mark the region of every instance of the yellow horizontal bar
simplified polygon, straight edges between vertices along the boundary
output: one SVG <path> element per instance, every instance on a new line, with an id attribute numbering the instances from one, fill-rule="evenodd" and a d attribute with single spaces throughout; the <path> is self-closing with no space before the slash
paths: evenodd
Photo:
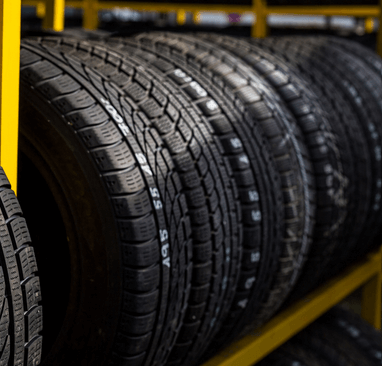
<path id="1" fill-rule="evenodd" d="M 104 2 L 100 1 L 98 4 L 98 9 L 128 8 L 138 10 L 167 12 L 168 11 L 176 11 L 180 9 L 187 11 L 216 11 L 241 13 L 253 11 L 253 6 L 247 6 L 219 4 L 200 4 L 190 3 L 186 4 L 174 3 L 132 2 L 122 2 L 118 1 L 112 2 Z M 268 14 L 291 14 L 312 15 L 341 16 L 378 17 L 380 13 L 380 6 L 267 6 L 264 11 Z M 82 8 L 83 4 L 80 0 L 69 0 L 66 5 L 77 8 Z"/>
<path id="2" fill-rule="evenodd" d="M 161 12 L 176 11 L 180 9 L 191 12 L 196 11 L 213 11 L 241 13 L 249 12 L 253 12 L 253 6 L 248 6 L 219 4 L 199 4 L 191 3 L 187 4 L 173 3 L 133 2 L 123 1 L 106 2 L 98 1 L 98 9 L 128 8 L 140 11 L 157 11 Z M 286 14 L 305 15 L 345 16 L 374 17 L 378 17 L 381 11 L 379 6 L 266 6 L 264 10 L 267 14 L 277 14 L 282 15 Z M 83 1 L 79 0 L 66 0 L 67 6 L 83 9 Z M 35 6 L 42 0 L 23 0 L 21 4 Z"/>
<path id="3" fill-rule="evenodd" d="M 22 5 L 29 6 L 37 6 L 41 4 L 45 5 L 46 1 L 36 0 L 22 0 L 21 3 Z"/>
<path id="4" fill-rule="evenodd" d="M 308 325 L 329 309 L 341 301 L 358 288 L 380 274 L 381 268 L 381 252 L 372 255 L 360 264 L 351 267 L 339 276 L 329 281 L 307 297 L 299 301 L 272 319 L 268 324 L 251 334 L 234 343 L 219 354 L 202 365 L 205 366 L 250 366 L 256 363 Z"/>
<path id="5" fill-rule="evenodd" d="M 191 12 L 196 11 L 209 11 L 232 12 L 238 13 L 249 12 L 252 10 L 252 6 L 224 5 L 219 5 L 197 4 L 193 3 L 187 4 L 165 3 L 139 2 L 124 2 L 120 1 L 110 2 L 106 2 L 98 1 L 98 9 L 101 10 L 105 9 L 122 8 L 127 8 L 136 10 L 141 11 L 154 11 L 165 12 L 182 10 Z M 67 6 L 78 8 L 84 7 L 82 1 L 74 0 L 66 1 Z"/>
<path id="6" fill-rule="evenodd" d="M 282 15 L 286 14 L 305 15 L 314 15 L 337 16 L 346 16 L 369 17 L 378 17 L 381 11 L 380 6 L 267 6 L 267 14 L 277 14 Z"/>

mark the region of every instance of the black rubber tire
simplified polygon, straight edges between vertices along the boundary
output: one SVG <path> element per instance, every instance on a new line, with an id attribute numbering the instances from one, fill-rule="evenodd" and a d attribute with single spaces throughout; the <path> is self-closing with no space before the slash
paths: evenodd
<path id="1" fill-rule="evenodd" d="M 108 47 L 128 58 L 137 58 L 140 64 L 149 64 L 151 69 L 162 75 L 163 81 L 167 78 L 174 79 L 174 72 L 182 73 L 183 77 L 175 78 L 179 94 L 183 95 L 211 124 L 222 145 L 223 153 L 228 159 L 240 193 L 244 229 L 243 254 L 239 283 L 232 306 L 222 319 L 228 317 L 229 321 L 225 322 L 225 329 L 219 331 L 218 339 L 224 339 L 238 318 L 243 314 L 245 307 L 240 305 L 248 301 L 256 301 L 260 304 L 262 299 L 268 294 L 272 276 L 276 269 L 280 238 L 282 234 L 282 203 L 280 181 L 268 151 L 268 147 L 260 131 L 254 125 L 252 132 L 254 139 L 249 139 L 250 132 L 239 122 L 243 119 L 236 113 L 232 102 L 219 93 L 215 92 L 198 73 L 188 74 L 183 66 L 175 65 L 170 61 L 133 47 L 134 43 L 127 40 L 122 41 L 110 39 L 106 43 Z M 214 100 L 221 108 L 211 116 L 206 109 L 200 107 L 206 99 L 206 95 Z M 207 341 L 197 340 L 206 348 Z M 180 353 L 184 357 L 184 347 L 179 347 Z M 198 85 L 199 96 L 194 84 Z M 194 335 L 189 332 L 189 339 Z M 220 329 L 218 323 L 216 329 Z M 193 350 L 198 348 L 194 345 Z"/>
<path id="2" fill-rule="evenodd" d="M 350 189 L 349 182 L 354 180 L 353 171 L 345 159 L 348 151 L 341 145 L 339 137 L 331 127 L 331 116 L 326 110 L 325 106 L 305 79 L 291 64 L 287 64 L 279 57 L 264 50 L 253 40 L 216 35 L 209 33 L 198 36 L 208 39 L 236 55 L 252 67 L 266 80 L 271 84 L 294 115 L 302 131 L 311 156 L 317 191 L 317 199 L 316 220 L 313 235 L 313 244 L 310 250 L 308 258 L 296 287 L 300 293 L 310 291 L 313 284 L 319 281 L 333 251 L 341 245 L 338 236 L 344 230 L 343 226 L 347 215 Z"/>
<path id="3" fill-rule="evenodd" d="M 121 95 L 134 99 L 138 106 L 148 114 L 150 125 L 161 134 L 171 154 L 185 190 L 188 205 L 190 209 L 191 227 L 194 241 L 193 250 L 193 278 L 191 290 L 190 302 L 185 308 L 186 317 L 185 323 L 179 330 L 175 352 L 184 357 L 188 348 L 192 347 L 192 353 L 199 354 L 198 350 L 216 332 L 217 326 L 225 316 L 232 299 L 238 278 L 240 259 L 241 229 L 238 194 L 229 165 L 229 159 L 238 159 L 242 155 L 240 151 L 232 151 L 228 154 L 222 154 L 223 149 L 210 124 L 191 103 L 163 73 L 159 69 L 144 67 L 145 61 L 130 55 L 124 58 L 113 52 L 101 45 L 74 40 L 54 38 L 42 39 L 43 45 L 50 47 L 102 73 L 105 79 L 118 85 Z M 187 362 L 192 362 L 188 356 Z"/>
<path id="4" fill-rule="evenodd" d="M 316 89 L 333 117 L 330 121 L 334 131 L 338 131 L 337 136 L 342 140 L 342 145 L 349 144 L 350 148 L 350 153 L 347 157 L 354 167 L 354 181 L 348 184 L 354 188 L 353 194 L 349 200 L 349 211 L 343 231 L 340 235 L 342 242 L 338 250 L 333 251 L 330 263 L 326 267 L 325 274 L 315 286 L 321 283 L 328 277 L 340 271 L 349 263 L 346 258 L 359 244 L 359 240 L 370 208 L 372 191 L 371 162 L 372 157 L 367 142 L 367 136 L 368 132 L 364 130 L 359 118 L 361 113 L 367 121 L 370 111 L 366 110 L 357 111 L 354 105 L 354 97 L 349 94 L 349 89 L 343 86 L 343 79 L 338 75 L 343 71 L 338 71 L 334 65 L 328 65 L 329 61 L 319 57 L 309 58 L 309 52 L 305 52 L 303 45 L 298 46 L 294 41 L 289 42 L 283 38 L 270 38 L 256 41 L 270 52 L 278 54 L 286 60 L 296 66 L 301 73 L 316 85 Z M 294 297 L 299 297 L 301 293 L 297 287 Z"/>
<path id="5" fill-rule="evenodd" d="M 372 159 L 372 173 L 373 184 L 371 205 L 363 233 L 361 234 L 363 243 L 351 257 L 353 261 L 357 257 L 364 255 L 371 250 L 375 248 L 375 236 L 379 232 L 382 220 L 382 126 L 380 122 L 382 119 L 382 79 L 378 73 L 368 66 L 368 64 L 361 59 L 354 57 L 352 53 L 337 47 L 337 45 L 331 43 L 327 37 L 297 37 L 296 40 L 302 43 L 306 43 L 312 46 L 316 52 L 320 52 L 322 54 L 334 64 L 340 65 L 345 75 L 352 75 L 353 87 L 357 89 L 363 100 L 361 107 L 365 106 L 371 112 L 372 118 L 368 120 L 361 120 L 364 126 L 365 133 L 368 137 L 368 142 Z"/>
<path id="6" fill-rule="evenodd" d="M 300 132 L 292 117 L 284 107 L 282 102 L 276 99 L 271 90 L 241 61 L 210 43 L 201 40 L 194 37 L 175 34 L 153 33 L 139 35 L 134 37 L 141 48 L 157 52 L 177 62 L 184 67 L 188 67 L 194 74 L 201 71 L 205 77 L 203 85 L 211 88 L 215 84 L 222 94 L 234 101 L 236 107 L 243 115 L 242 119 L 247 125 L 249 129 L 258 124 L 263 130 L 271 145 L 271 150 L 276 162 L 277 169 L 281 175 L 284 199 L 285 222 L 283 246 L 276 275 L 272 280 L 272 288 L 267 297 L 260 305 L 257 301 L 247 304 L 244 316 L 235 325 L 236 330 L 231 332 L 232 337 L 240 330 L 247 326 L 244 332 L 252 330 L 254 325 L 261 324 L 271 317 L 281 304 L 297 279 L 310 244 L 315 202 L 313 182 L 311 175 L 311 166 L 307 158 L 308 154 L 305 146 L 302 142 Z"/>
<path id="7" fill-rule="evenodd" d="M 331 52 L 336 54 L 341 50 L 347 54 L 344 61 L 340 61 L 345 63 L 347 67 L 363 86 L 368 89 L 369 93 L 366 97 L 366 101 L 370 102 L 369 97 L 373 99 L 372 107 L 376 112 L 376 118 L 380 120 L 382 113 L 382 58 L 371 50 L 356 42 L 336 37 L 316 37 L 315 41 L 320 43 L 324 42 Z M 375 197 L 373 207 L 374 223 L 372 219 L 370 228 L 365 229 L 370 238 L 369 243 L 364 243 L 363 249 L 361 255 L 380 246 L 382 237 L 382 232 L 380 228 L 382 224 L 382 207 L 381 198 L 382 192 L 377 191 Z M 379 122 L 376 127 L 375 133 L 379 134 L 379 144 L 382 140 L 382 128 Z M 377 179 L 377 187 L 381 189 L 382 182 Z M 343 59 L 342 53 L 338 56 Z M 382 147 L 377 145 L 377 149 Z M 378 140 L 376 137 L 374 140 Z"/>
<path id="8" fill-rule="evenodd" d="M 63 325 L 57 329 L 44 360 L 43 364 L 80 364 L 85 360 L 88 365 L 152 365 L 155 357 L 160 365 L 174 342 L 184 315 L 184 307 L 188 300 L 191 277 L 191 230 L 187 205 L 180 180 L 168 151 L 158 133 L 146 123 L 148 118 L 130 99 L 122 98 L 119 89 L 91 69 L 77 61 L 43 45 L 41 40 L 23 40 L 21 51 L 21 91 L 20 124 L 21 132 L 20 147 L 40 172 L 51 190 L 63 217 L 68 238 L 62 245 L 70 247 L 70 287 L 68 291 L 68 304 Z M 50 286 L 57 287 L 57 279 Z"/>
<path id="9" fill-rule="evenodd" d="M 326 326 L 329 332 L 338 334 L 341 338 L 351 342 L 352 347 L 358 350 L 364 357 L 368 359 L 368 365 L 378 366 L 381 365 L 382 359 L 382 334 L 356 314 L 337 306 L 328 312 L 317 321 Z"/>
<path id="10" fill-rule="evenodd" d="M 43 312 L 41 302 L 42 298 L 34 249 L 31 245 L 31 240 L 27 225 L 18 201 L 4 172 L 0 166 L 0 298 L 1 302 L 0 327 L 0 364 L 6 366 L 30 366 L 39 365 L 41 361 L 42 345 Z"/>
<path id="11" fill-rule="evenodd" d="M 297 335 L 292 342 L 297 342 L 308 349 L 314 352 L 330 366 L 376 366 L 381 364 L 382 348 L 382 341 L 381 334 L 374 330 L 371 333 L 368 325 L 359 320 L 353 325 L 354 316 L 342 313 L 338 319 L 338 310 L 335 308 Z M 366 330 L 366 334 L 363 334 L 363 330 Z M 369 338 L 372 333 L 371 340 Z M 374 335 L 377 338 L 373 339 Z"/>
<path id="12" fill-rule="evenodd" d="M 258 366 L 330 366 L 326 361 L 321 358 L 313 351 L 303 346 L 298 342 L 291 340 L 283 345 L 268 356 L 264 359 L 256 364 Z"/>
<path id="13" fill-rule="evenodd" d="M 382 77 L 382 60 L 380 56 L 376 53 L 370 49 L 357 42 L 351 41 L 344 38 L 338 37 L 325 37 L 326 41 L 333 44 L 342 49 L 347 51 L 354 56 L 361 60 L 365 62 L 378 74 L 381 79 Z"/>

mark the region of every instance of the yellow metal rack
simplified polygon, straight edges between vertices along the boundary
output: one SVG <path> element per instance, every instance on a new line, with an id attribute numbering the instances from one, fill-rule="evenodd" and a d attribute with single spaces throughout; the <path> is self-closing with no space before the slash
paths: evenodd
<path id="1" fill-rule="evenodd" d="M 197 19 L 197 14 L 203 11 L 217 11 L 229 13 L 252 13 L 256 14 L 256 21 L 252 28 L 252 36 L 261 38 L 266 36 L 268 31 L 267 26 L 267 15 L 313 15 L 336 16 L 351 16 L 369 19 L 379 18 L 381 25 L 382 15 L 382 0 L 380 0 L 380 5 L 370 6 L 361 5 L 359 6 L 268 6 L 265 0 L 252 0 L 252 5 L 248 6 L 223 4 L 217 5 L 194 3 L 185 4 L 169 3 L 157 3 L 142 1 L 110 1 L 106 2 L 101 0 L 67 0 L 64 5 L 64 0 L 24 0 L 21 2 L 25 5 L 37 6 L 39 9 L 39 14 L 44 17 L 44 25 L 49 28 L 59 31 L 63 29 L 63 21 L 65 5 L 71 7 L 84 10 L 83 24 L 84 28 L 92 30 L 96 29 L 98 25 L 98 11 L 107 9 L 122 8 L 128 8 L 133 10 L 142 11 L 175 12 L 179 15 L 177 18 L 179 23 L 183 23 L 185 19 L 185 14 L 189 12 L 194 14 L 194 19 Z M 380 26 L 378 36 L 378 51 L 382 56 L 382 26 Z M 46 11 L 43 10 L 46 4 Z"/>
<path id="2" fill-rule="evenodd" d="M 360 264 L 350 267 L 343 273 L 278 315 L 263 327 L 227 348 L 220 354 L 207 362 L 204 366 L 251 366 L 312 322 L 326 311 L 359 288 L 363 287 L 362 316 L 377 329 L 381 328 L 382 249 L 378 252 L 370 255 Z M 59 31 L 63 29 L 65 5 L 84 9 L 84 26 L 90 30 L 97 26 L 99 10 L 119 6 L 127 7 L 138 10 L 146 10 L 196 12 L 204 10 L 216 10 L 241 13 L 249 11 L 257 12 L 257 21 L 253 31 L 254 35 L 260 37 L 266 36 L 267 31 L 266 18 L 268 14 L 300 14 L 347 15 L 363 17 L 379 17 L 382 25 L 382 7 L 369 7 L 268 7 L 263 0 L 254 0 L 253 7 L 161 4 L 135 2 L 117 3 L 93 0 L 73 1 L 55 0 L 24 0 L 23 4 L 37 6 L 39 16 L 44 17 L 44 27 Z M 0 0 L 0 32 L 1 40 L 0 62 L 1 66 L 0 111 L 0 163 L 4 168 L 14 188 L 16 189 L 17 177 L 18 120 L 20 37 L 20 22 L 21 0 Z M 382 26 L 380 26 L 378 48 L 382 56 Z"/>

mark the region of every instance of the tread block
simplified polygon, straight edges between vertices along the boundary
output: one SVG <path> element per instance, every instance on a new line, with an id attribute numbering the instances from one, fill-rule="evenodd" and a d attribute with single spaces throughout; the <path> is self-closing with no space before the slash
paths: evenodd
<path id="1" fill-rule="evenodd" d="M 152 313 L 147 315 L 135 316 L 128 314 L 123 313 L 121 319 L 122 324 L 124 329 L 129 329 L 129 332 L 134 335 L 143 335 L 149 332 L 154 327 L 156 314 Z"/>
<path id="2" fill-rule="evenodd" d="M 43 314 L 42 310 L 42 306 L 35 306 L 30 310 L 29 310 L 25 316 L 25 321 L 26 329 L 25 327 L 26 334 L 26 338 L 27 340 L 31 339 L 35 336 L 39 334 L 38 333 L 42 331 L 43 325 L 42 319 Z"/>
<path id="3" fill-rule="evenodd" d="M 33 306 L 38 304 L 42 299 L 41 291 L 40 286 L 40 282 L 38 277 L 33 277 L 29 279 L 22 285 L 24 296 L 25 305 L 24 303 L 24 305 L 26 309 L 31 309 L 32 307 Z"/>
<path id="4" fill-rule="evenodd" d="M 132 153 L 126 144 L 120 143 L 114 146 L 94 149 L 91 153 L 100 170 L 104 172 L 121 169 L 129 168 L 135 164 L 135 160 Z"/>
<path id="5" fill-rule="evenodd" d="M 109 120 L 106 124 L 90 127 L 85 128 L 78 131 L 78 134 L 82 139 L 88 148 L 98 147 L 104 145 L 109 145 L 114 144 L 120 141 L 122 137 L 120 130 L 115 126 L 116 125 Z"/>
<path id="6" fill-rule="evenodd" d="M 13 236 L 14 242 L 16 245 L 16 249 L 20 248 L 23 245 L 29 244 L 31 243 L 31 239 L 25 219 L 22 217 L 18 217 L 10 222 L 8 225 L 10 233 Z"/>
<path id="7" fill-rule="evenodd" d="M 67 75 L 61 75 L 55 79 L 54 82 L 47 82 L 39 84 L 36 89 L 38 90 L 48 98 L 52 99 L 59 96 L 63 94 L 68 94 L 73 93 L 82 88 L 74 79 Z"/>
<path id="8" fill-rule="evenodd" d="M 75 129 L 79 129 L 84 127 L 98 125 L 106 122 L 109 120 L 109 116 L 99 104 L 95 104 L 87 108 L 78 110 L 79 111 L 74 111 L 66 115 L 66 119 L 72 124 Z"/>
<path id="9" fill-rule="evenodd" d="M 23 69 L 23 76 L 33 85 L 44 80 L 50 79 L 58 76 L 62 74 L 62 70 L 53 65 L 51 62 L 44 60 L 31 65 L 27 66 Z"/>
<path id="10" fill-rule="evenodd" d="M 159 298 L 159 290 L 155 290 L 148 293 L 143 294 L 133 293 L 126 291 L 124 291 L 123 311 L 127 313 L 146 314 L 150 313 L 156 310 Z"/>
<path id="11" fill-rule="evenodd" d="M 160 255 L 159 250 L 160 246 L 157 240 L 153 240 L 153 241 L 146 243 L 136 245 L 132 244 L 123 244 L 123 250 L 124 258 L 127 264 L 131 266 L 141 267 L 154 265 L 156 263 L 160 260 Z"/>
<path id="12" fill-rule="evenodd" d="M 39 336 L 29 342 L 25 347 L 25 359 L 26 361 L 25 366 L 36 366 L 40 364 L 41 363 L 42 345 L 42 338 L 43 337 Z"/>
<path id="13" fill-rule="evenodd" d="M 27 247 L 21 250 L 17 255 L 18 262 L 20 270 L 21 280 L 27 279 L 30 276 L 34 273 L 37 272 L 37 265 L 35 257 L 34 248 L 32 247 Z"/>
<path id="14" fill-rule="evenodd" d="M 0 187 L 11 188 L 10 182 L 9 181 L 2 167 L 0 167 Z"/>
<path id="15" fill-rule="evenodd" d="M 120 172 L 105 174 L 103 177 L 106 183 L 109 193 L 114 194 L 128 194 L 135 193 L 145 188 L 145 185 L 142 174 L 138 166 L 133 168 L 133 169 L 128 171 Z"/>
<path id="16" fill-rule="evenodd" d="M 122 241 L 128 242 L 146 242 L 153 239 L 157 236 L 157 229 L 155 221 L 153 215 L 149 215 L 149 216 L 137 219 L 131 220 L 119 220 L 118 223 L 120 233 Z"/>
<path id="17" fill-rule="evenodd" d="M 73 93 L 55 98 L 51 103 L 56 106 L 60 112 L 64 114 L 72 112 L 78 110 L 76 109 L 81 109 L 85 108 L 90 107 L 95 104 L 95 101 L 86 90 L 80 90 Z"/>
<path id="18" fill-rule="evenodd" d="M 147 292 L 153 290 L 159 286 L 160 276 L 160 269 L 159 265 L 149 268 L 141 269 L 135 269 L 125 268 L 124 272 L 125 288 L 127 290 L 135 291 L 140 292 Z"/>
<path id="19" fill-rule="evenodd" d="M 151 212 L 153 208 L 152 207 L 151 196 L 150 198 L 147 191 L 143 191 L 136 195 L 131 195 L 123 197 L 118 197 L 112 198 L 113 207 L 114 207 L 117 217 L 125 218 L 130 217 L 136 217 L 143 216 Z"/>
<path id="20" fill-rule="evenodd" d="M 140 336 L 133 337 L 133 336 L 120 335 L 117 340 L 115 345 L 115 349 L 123 354 L 127 354 L 136 355 L 141 353 L 147 349 L 152 335 L 151 332 L 144 335 Z"/>
<path id="21" fill-rule="evenodd" d="M 0 199 L 2 203 L 5 212 L 5 218 L 7 219 L 13 216 L 18 215 L 22 215 L 22 211 L 17 199 L 14 193 L 11 189 L 6 189 L 0 192 Z"/>

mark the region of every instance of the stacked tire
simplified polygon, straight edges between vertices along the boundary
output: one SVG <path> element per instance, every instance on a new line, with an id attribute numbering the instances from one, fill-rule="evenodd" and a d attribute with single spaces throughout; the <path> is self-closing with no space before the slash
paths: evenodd
<path id="1" fill-rule="evenodd" d="M 325 37 L 248 40 L 209 34 L 190 35 L 156 32 L 139 34 L 130 38 L 109 38 L 94 40 L 53 37 L 23 39 L 21 50 L 20 150 L 20 200 L 29 219 L 32 235 L 38 239 L 37 254 L 44 297 L 44 328 L 48 336 L 44 346 L 43 364 L 104 365 L 194 365 L 234 339 L 265 323 L 284 305 L 299 298 L 361 256 L 377 247 L 381 219 L 381 125 L 382 62 L 377 56 L 352 43 Z M 46 256 L 54 244 L 54 255 Z"/>
<path id="2" fill-rule="evenodd" d="M 279 349 L 257 364 L 260 366 L 293 365 L 313 366 L 318 365 L 332 366 L 343 365 L 362 365 L 366 366 L 377 365 L 381 364 L 381 356 L 382 338 L 381 333 L 377 331 L 356 315 L 339 307 L 335 307 L 295 337 L 289 341 Z"/>
<path id="3" fill-rule="evenodd" d="M 42 331 L 43 323 L 42 319 L 41 292 L 34 249 L 31 245 L 31 240 L 26 222 L 18 201 L 5 174 L 4 170 L 0 166 L 0 296 L 1 306 L 0 329 L 0 364 L 12 366 L 20 365 L 31 366 L 40 364 L 42 352 Z"/>

